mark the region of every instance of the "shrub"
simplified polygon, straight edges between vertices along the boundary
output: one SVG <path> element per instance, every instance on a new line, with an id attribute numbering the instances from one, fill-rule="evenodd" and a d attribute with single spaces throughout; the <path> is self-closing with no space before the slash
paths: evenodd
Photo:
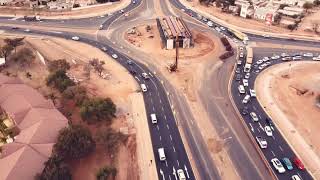
<path id="1" fill-rule="evenodd" d="M 78 106 L 83 104 L 87 99 L 88 101 L 87 93 L 86 89 L 84 87 L 75 85 L 77 86 L 70 86 L 65 90 L 63 92 L 63 97 L 67 99 L 72 99 Z"/>
<path id="2" fill-rule="evenodd" d="M 95 143 L 93 139 L 89 130 L 81 126 L 77 125 L 74 125 L 69 127 L 65 128 L 60 131 L 58 136 L 57 141 L 53 148 L 53 152 L 63 159 L 78 159 L 84 157 L 92 152 L 95 148 Z"/>
<path id="3" fill-rule="evenodd" d="M 59 60 L 51 61 L 49 62 L 48 67 L 49 71 L 53 72 L 58 70 L 62 70 L 66 71 L 70 69 L 70 64 L 64 59 L 57 59 Z"/>
<path id="4" fill-rule="evenodd" d="M 100 130 L 97 134 L 97 141 L 98 143 L 103 145 L 108 152 L 113 153 L 117 151 L 120 144 L 121 143 L 126 141 L 128 136 L 123 134 L 124 133 L 118 132 L 117 132 L 111 128 L 108 128 L 108 129 L 101 131 Z"/>
<path id="5" fill-rule="evenodd" d="M 46 82 L 48 86 L 51 86 L 57 89 L 61 92 L 62 92 L 68 88 L 70 86 L 76 85 L 75 84 L 66 74 L 65 70 L 58 70 L 54 72 L 52 72 L 50 73 L 47 78 Z"/>
<path id="6" fill-rule="evenodd" d="M 28 48 L 23 48 L 21 49 L 16 53 L 11 56 L 10 59 L 11 60 L 20 64 L 21 65 L 29 65 L 34 60 L 35 56 L 32 51 Z"/>
<path id="7" fill-rule="evenodd" d="M 117 169 L 113 167 L 110 167 L 106 166 L 104 167 L 99 169 L 96 175 L 96 179 L 99 180 L 105 180 L 109 178 L 110 176 L 111 175 L 114 180 L 115 178 L 117 173 Z"/>
<path id="8" fill-rule="evenodd" d="M 82 119 L 88 122 L 89 123 L 101 122 L 102 120 L 106 120 L 107 122 L 111 122 L 112 118 L 116 117 L 115 116 L 116 110 L 116 106 L 110 98 L 103 99 L 101 98 L 95 98 L 86 101 L 81 105 L 80 112 Z"/>

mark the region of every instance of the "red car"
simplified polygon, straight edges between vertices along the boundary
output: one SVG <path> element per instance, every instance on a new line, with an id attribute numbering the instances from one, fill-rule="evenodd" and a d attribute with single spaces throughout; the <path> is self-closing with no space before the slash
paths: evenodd
<path id="1" fill-rule="evenodd" d="M 299 168 L 297 169 L 304 170 L 305 168 L 303 164 L 299 158 L 298 157 L 294 157 L 293 160 L 294 164 Z"/>

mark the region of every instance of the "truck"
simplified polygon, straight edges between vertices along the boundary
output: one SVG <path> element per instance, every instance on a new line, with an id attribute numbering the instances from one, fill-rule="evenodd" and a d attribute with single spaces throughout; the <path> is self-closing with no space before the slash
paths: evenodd
<path id="1" fill-rule="evenodd" d="M 41 20 L 40 16 L 36 15 L 38 16 L 24 16 L 24 20 L 27 21 L 41 21 Z"/>
<path id="2" fill-rule="evenodd" d="M 244 68 L 244 72 L 248 73 L 249 71 L 250 73 L 251 67 L 253 56 L 253 52 L 252 48 L 248 46 L 246 49 L 247 51 L 246 59 L 246 63 Z"/>

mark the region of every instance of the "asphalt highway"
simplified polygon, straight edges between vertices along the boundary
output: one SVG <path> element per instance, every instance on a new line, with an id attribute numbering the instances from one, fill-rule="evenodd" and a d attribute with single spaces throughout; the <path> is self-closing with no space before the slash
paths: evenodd
<path id="1" fill-rule="evenodd" d="M 269 163 L 272 158 L 277 158 L 280 160 L 286 157 L 292 160 L 293 157 L 296 157 L 295 153 L 293 152 L 288 144 L 279 132 L 276 127 L 273 128 L 272 137 L 268 137 L 265 132 L 264 127 L 269 124 L 266 122 L 266 118 L 269 118 L 265 112 L 263 107 L 259 103 L 256 98 L 252 97 L 248 103 L 244 105 L 242 101 L 245 95 L 245 94 L 249 94 L 249 89 L 254 89 L 254 82 L 256 78 L 261 71 L 256 64 L 257 60 L 261 59 L 264 57 L 270 57 L 276 54 L 279 55 L 283 52 L 274 48 L 272 52 L 264 52 L 263 49 L 258 48 L 254 50 L 254 56 L 253 65 L 255 66 L 251 71 L 249 79 L 249 86 L 245 87 L 246 93 L 241 95 L 238 90 L 238 86 L 242 83 L 242 78 L 244 78 L 245 74 L 243 70 L 244 65 L 240 66 L 240 73 L 239 73 L 242 77 L 240 81 L 237 81 L 235 77 L 234 78 L 232 84 L 232 94 L 235 102 L 240 111 L 246 106 L 248 109 L 248 114 L 244 115 L 242 114 L 245 121 L 248 127 L 251 131 L 253 137 L 260 136 L 267 140 L 267 149 L 261 149 L 265 157 Z M 297 175 L 306 180 L 313 179 L 310 175 L 307 170 L 300 170 L 296 167 L 292 170 L 288 170 L 283 174 L 278 174 L 274 168 L 275 175 L 280 179 L 290 179 L 292 175 Z M 258 115 L 259 121 L 254 123 L 249 114 L 250 112 L 254 112 Z M 276 60 L 270 60 L 271 64 L 269 66 L 280 63 L 284 62 L 280 59 Z M 296 51 L 292 50 L 290 51 L 284 51 L 287 53 L 291 53 L 291 54 L 302 51 Z M 304 58 L 304 60 L 309 60 L 312 58 Z M 270 166 L 273 167 L 271 163 L 270 162 Z M 235 72 L 235 76 L 238 74 Z"/>
<path id="2" fill-rule="evenodd" d="M 152 141 L 152 145 L 154 150 L 155 161 L 158 172 L 159 179 L 177 179 L 177 170 L 181 168 L 188 179 L 195 179 L 190 163 L 183 144 L 181 138 L 167 95 L 167 93 L 158 78 L 150 72 L 146 66 L 119 52 L 113 47 L 113 43 L 109 41 L 105 42 L 99 42 L 84 36 L 82 34 L 63 32 L 56 33 L 52 32 L 46 32 L 32 29 L 30 32 L 25 32 L 25 29 L 13 29 L 12 27 L 4 26 L 0 26 L 1 29 L 9 32 L 20 33 L 24 33 L 57 37 L 68 39 L 70 40 L 74 36 L 80 37 L 80 41 L 101 49 L 103 47 L 107 48 L 106 53 L 110 56 L 117 54 L 118 58 L 115 59 L 130 72 L 135 72 L 132 73 L 138 84 L 146 84 L 148 91 L 144 93 L 144 98 L 148 120 L 148 123 Z M 138 0 L 136 3 L 125 8 L 123 13 L 116 13 L 112 15 L 109 15 L 105 21 L 97 22 L 103 24 L 103 29 L 107 29 L 112 23 L 118 19 L 125 13 L 131 10 L 139 5 L 142 1 Z M 166 161 L 159 161 L 158 148 L 162 147 L 165 151 Z M 156 114 L 158 120 L 158 124 L 152 124 L 150 117 L 152 113 Z M 144 79 L 141 75 L 144 71 L 150 75 L 150 79 Z M 34 23 L 59 22 L 61 21 L 49 20 L 42 20 L 42 22 L 31 22 Z M 20 20 L 11 20 L 21 23 L 29 24 L 30 23 Z M 81 24 L 87 21 L 92 22 L 91 17 L 82 22 L 80 19 Z M 127 63 L 130 59 L 134 63 L 130 65 Z M 73 23 L 79 20 L 69 20 Z M 63 24 L 67 24 L 65 19 Z M 99 19 L 105 17 L 96 17 Z M 150 163 L 155 163 L 151 161 Z"/>

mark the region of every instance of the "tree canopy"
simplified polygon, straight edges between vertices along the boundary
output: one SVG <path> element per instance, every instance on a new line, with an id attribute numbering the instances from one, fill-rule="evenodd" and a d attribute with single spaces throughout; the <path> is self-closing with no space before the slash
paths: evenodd
<path id="1" fill-rule="evenodd" d="M 49 71 L 53 72 L 58 70 L 62 70 L 66 71 L 70 69 L 70 64 L 64 59 L 57 59 L 59 60 L 50 61 L 48 67 Z"/>
<path id="2" fill-rule="evenodd" d="M 63 129 L 60 131 L 58 136 L 57 141 L 53 148 L 53 153 L 57 154 L 57 156 L 62 158 L 63 159 L 78 159 L 84 157 L 92 152 L 95 148 L 95 141 L 94 141 L 90 132 L 88 129 L 78 125 L 72 125 L 74 126 L 67 127 Z"/>
<path id="3" fill-rule="evenodd" d="M 107 122 L 111 122 L 112 118 L 116 117 L 115 116 L 116 110 L 116 106 L 110 98 L 104 98 L 106 99 L 100 98 L 95 98 L 88 100 L 83 103 L 80 109 L 81 116 L 83 120 L 87 121 L 89 123 L 101 122 L 102 120 L 106 120 Z"/>
<path id="4" fill-rule="evenodd" d="M 52 72 L 49 74 L 46 80 L 47 85 L 53 87 L 57 89 L 61 92 L 62 92 L 68 88 L 70 86 L 72 86 L 76 84 L 66 75 L 66 71 L 61 69 L 58 70 L 53 72 Z"/>
<path id="5" fill-rule="evenodd" d="M 99 169 L 96 175 L 96 179 L 99 180 L 105 180 L 109 178 L 110 176 L 114 179 L 115 178 L 117 173 L 117 169 L 113 167 L 106 166 L 104 167 Z"/>

